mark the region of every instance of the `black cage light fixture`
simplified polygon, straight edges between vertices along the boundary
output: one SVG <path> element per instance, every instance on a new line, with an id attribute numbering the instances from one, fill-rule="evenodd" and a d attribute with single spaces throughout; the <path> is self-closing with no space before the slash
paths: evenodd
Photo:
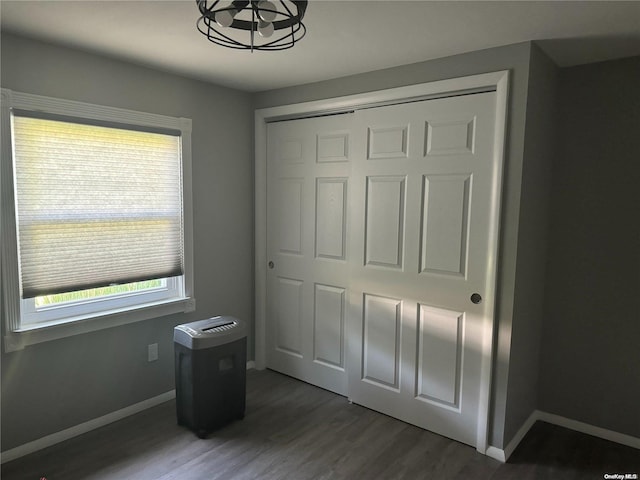
<path id="1" fill-rule="evenodd" d="M 198 30 L 206 36 L 208 40 L 216 44 L 230 48 L 246 50 L 284 50 L 290 48 L 306 34 L 306 28 L 302 22 L 309 0 L 262 0 L 258 1 L 238 0 L 233 1 L 207 0 L 196 0 L 201 16 L 197 23 Z"/>

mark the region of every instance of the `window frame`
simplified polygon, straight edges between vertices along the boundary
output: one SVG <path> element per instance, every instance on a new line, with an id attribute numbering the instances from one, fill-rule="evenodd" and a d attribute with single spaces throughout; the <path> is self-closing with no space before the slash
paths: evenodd
<path id="1" fill-rule="evenodd" d="M 161 286 L 146 289 L 100 296 L 79 300 L 75 300 L 37 307 L 36 302 L 37 297 L 21 299 L 21 324 L 20 331 L 29 330 L 55 324 L 71 322 L 81 318 L 90 318 L 94 316 L 100 316 L 103 312 L 126 308 L 137 308 L 142 305 L 172 300 L 183 296 L 183 276 L 156 279 L 162 282 Z"/>
<path id="2" fill-rule="evenodd" d="M 0 214 L 0 238 L 2 242 L 1 252 L 4 343 L 5 352 L 15 351 L 29 345 L 172 314 L 195 311 L 193 276 L 193 222 L 191 168 L 191 135 L 192 123 L 190 119 L 173 117 L 50 97 L 29 94 L 2 89 L 0 93 L 0 127 L 2 160 L 0 166 L 0 196 L 2 203 Z M 26 324 L 21 323 L 22 300 L 19 293 L 19 262 L 16 229 L 16 216 L 14 191 L 11 117 L 13 109 L 41 112 L 72 117 L 89 121 L 106 122 L 135 127 L 166 128 L 180 131 L 182 153 L 184 273 L 174 285 L 178 294 L 170 298 L 154 298 L 153 294 L 146 301 L 132 305 L 121 305 L 118 301 L 109 305 L 109 299 L 100 300 L 107 307 L 99 312 L 79 313 L 65 318 Z"/>

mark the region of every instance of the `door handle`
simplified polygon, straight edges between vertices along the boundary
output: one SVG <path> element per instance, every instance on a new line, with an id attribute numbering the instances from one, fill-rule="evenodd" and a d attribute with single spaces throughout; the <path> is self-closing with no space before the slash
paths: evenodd
<path id="1" fill-rule="evenodd" d="M 482 302 L 482 296 L 478 293 L 473 293 L 470 298 L 471 302 L 475 304 L 478 304 Z"/>
<path id="2" fill-rule="evenodd" d="M 269 269 L 273 269 L 275 265 L 273 261 L 269 261 L 268 263 L 268 267 Z"/>

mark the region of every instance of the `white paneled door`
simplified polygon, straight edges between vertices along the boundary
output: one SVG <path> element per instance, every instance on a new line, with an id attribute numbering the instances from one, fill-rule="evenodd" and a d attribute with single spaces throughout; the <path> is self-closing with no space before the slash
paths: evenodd
<path id="1" fill-rule="evenodd" d="M 267 253 L 269 261 L 267 273 L 267 307 L 266 350 L 268 367 L 343 395 L 347 395 L 346 358 L 346 324 L 348 275 L 348 218 L 349 172 L 352 113 L 325 117 L 270 123 L 267 132 L 267 204 Z"/>
<path id="2" fill-rule="evenodd" d="M 486 299 L 490 257 L 493 250 L 489 244 L 495 169 L 493 152 L 495 93 L 483 93 L 357 111 L 355 120 L 352 204 L 349 337 L 349 397 L 355 402 L 471 445 L 476 445 L 481 365 L 482 324 L 486 306 L 494 299 Z"/>
<path id="3" fill-rule="evenodd" d="M 473 446 L 477 443 L 482 358 L 483 324 L 492 313 L 494 279 L 492 232 L 499 185 L 494 153 L 496 93 L 488 92 L 358 110 L 349 114 L 268 124 L 268 205 L 267 252 L 270 265 L 267 277 L 266 366 L 348 396 L 352 401 Z"/>

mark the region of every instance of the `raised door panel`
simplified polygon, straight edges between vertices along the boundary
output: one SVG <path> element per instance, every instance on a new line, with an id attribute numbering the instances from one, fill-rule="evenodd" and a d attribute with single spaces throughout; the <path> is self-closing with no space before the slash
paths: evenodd
<path id="1" fill-rule="evenodd" d="M 406 158 L 408 155 L 409 127 L 406 125 L 382 127 L 370 127 L 368 130 L 368 152 L 367 159 L 373 159 Z"/>
<path id="2" fill-rule="evenodd" d="M 297 138 L 281 138 L 277 139 L 277 145 L 276 149 L 278 162 L 282 164 L 300 164 L 304 163 L 304 140 L 302 136 Z"/>
<path id="3" fill-rule="evenodd" d="M 464 314 L 448 310 L 436 308 L 420 304 L 419 311 L 417 360 L 416 358 L 417 371 L 415 391 L 417 398 L 445 408 L 460 410 L 460 391 L 462 380 Z"/>
<path id="4" fill-rule="evenodd" d="M 425 148 L 425 156 L 450 155 L 464 155 L 473 154 L 474 150 L 475 119 L 465 115 L 464 117 L 450 118 L 446 119 L 442 117 L 426 121 Z"/>
<path id="5" fill-rule="evenodd" d="M 338 260 L 345 260 L 346 238 L 347 178 L 317 178 L 316 187 L 316 210 L 315 243 L 316 257 Z"/>
<path id="6" fill-rule="evenodd" d="M 284 353 L 301 357 L 302 355 L 302 328 L 301 321 L 303 317 L 302 305 L 303 293 L 303 282 L 299 280 L 287 278 L 278 278 L 276 297 L 277 297 L 276 322 L 276 348 Z"/>
<path id="7" fill-rule="evenodd" d="M 400 367 L 400 340 L 402 309 L 402 302 L 396 299 L 383 297 L 369 294 L 365 294 L 363 300 L 363 330 L 362 334 L 363 344 L 362 379 L 386 388 L 399 389 Z"/>
<path id="8" fill-rule="evenodd" d="M 365 239 L 365 264 L 397 269 L 401 269 L 403 264 L 405 186 L 406 182 L 404 176 L 375 176 L 367 178 L 366 200 Z"/>
<path id="9" fill-rule="evenodd" d="M 278 227 L 278 248 L 281 253 L 301 255 L 303 252 L 303 223 L 304 201 L 304 179 L 300 178 L 283 178 L 279 180 L 279 214 L 277 223 Z"/>
<path id="10" fill-rule="evenodd" d="M 349 158 L 349 132 L 324 132 L 317 135 L 317 151 L 316 162 L 321 163 L 346 162 Z"/>
<path id="11" fill-rule="evenodd" d="M 344 337 L 345 327 L 345 289 L 340 287 L 316 284 L 315 289 L 314 334 L 314 360 L 334 368 L 344 369 L 344 351 L 345 341 Z"/>
<path id="12" fill-rule="evenodd" d="M 446 274 L 465 277 L 468 240 L 468 229 L 471 176 L 467 174 L 461 175 L 424 175 L 423 180 L 423 195 L 421 240 L 421 260 L 420 271 L 426 273 Z"/>

